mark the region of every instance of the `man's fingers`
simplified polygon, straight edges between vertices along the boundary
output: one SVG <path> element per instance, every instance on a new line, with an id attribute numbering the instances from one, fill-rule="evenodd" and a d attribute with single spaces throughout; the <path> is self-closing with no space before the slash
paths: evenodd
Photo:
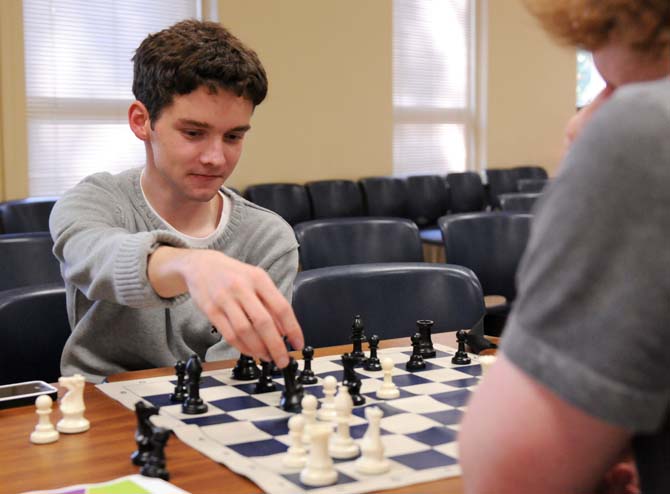
<path id="1" fill-rule="evenodd" d="M 221 334 L 225 341 L 239 350 L 242 354 L 251 355 L 251 350 L 244 341 L 238 338 L 227 318 L 223 313 L 215 317 L 209 319 Z"/>
<path id="2" fill-rule="evenodd" d="M 287 366 L 289 361 L 288 353 L 280 333 L 275 323 L 274 319 L 266 309 L 258 298 L 254 294 L 242 300 L 244 310 L 249 318 L 252 322 L 254 330 L 262 342 L 270 359 L 274 361 L 279 368 L 283 368 Z"/>
<path id="3" fill-rule="evenodd" d="M 301 350 L 304 346 L 304 336 L 290 304 L 274 285 L 269 277 L 266 274 L 258 280 L 258 295 L 272 316 L 279 326 L 278 329 L 280 333 L 287 336 L 290 343 L 294 349 Z"/>
<path id="4" fill-rule="evenodd" d="M 236 338 L 251 350 L 247 355 L 267 360 L 269 359 L 269 355 L 263 342 L 259 336 L 252 322 L 238 300 L 227 297 L 221 301 L 221 307 L 229 321 Z"/>

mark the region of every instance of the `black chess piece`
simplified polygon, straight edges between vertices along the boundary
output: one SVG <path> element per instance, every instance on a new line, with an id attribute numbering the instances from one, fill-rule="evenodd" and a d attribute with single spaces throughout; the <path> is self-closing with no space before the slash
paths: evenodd
<path id="1" fill-rule="evenodd" d="M 172 431 L 168 429 L 154 426 L 152 429 L 150 442 L 151 446 L 151 451 L 147 458 L 146 462 L 142 467 L 140 471 L 141 475 L 154 478 L 160 478 L 167 481 L 169 480 L 169 473 L 166 469 L 166 460 L 164 450 Z"/>
<path id="2" fill-rule="evenodd" d="M 298 369 L 298 364 L 293 357 L 290 357 L 289 365 L 282 370 L 285 388 L 282 392 L 280 399 L 280 407 L 285 411 L 292 413 L 298 413 L 302 411 L 301 403 L 304 395 L 304 389 L 302 384 L 297 380 L 296 376 Z"/>
<path id="3" fill-rule="evenodd" d="M 175 365 L 175 369 L 177 380 L 174 391 L 170 396 L 170 400 L 175 403 L 180 403 L 184 401 L 186 397 L 187 388 L 185 383 L 186 369 L 185 363 L 180 359 Z"/>
<path id="4" fill-rule="evenodd" d="M 261 374 L 257 383 L 254 389 L 254 394 L 258 394 L 276 391 L 277 389 L 276 385 L 272 379 L 271 369 L 273 364 L 270 362 L 261 361 Z"/>
<path id="5" fill-rule="evenodd" d="M 429 320 L 418 320 L 416 322 L 418 331 L 421 336 L 420 349 L 421 354 L 424 359 L 435 358 L 436 356 L 436 352 L 433 346 L 431 331 L 435 321 Z"/>
<path id="6" fill-rule="evenodd" d="M 375 334 L 370 337 L 368 342 L 369 344 L 370 356 L 365 360 L 363 364 L 363 368 L 368 371 L 379 371 L 382 369 L 381 365 L 380 360 L 377 355 L 377 353 L 379 342 L 379 337 Z"/>
<path id="7" fill-rule="evenodd" d="M 352 325 L 352 333 L 351 338 L 353 346 L 352 351 L 350 354 L 355 360 L 355 365 L 359 365 L 362 364 L 365 358 L 365 354 L 362 349 L 362 344 L 366 339 L 364 332 L 364 326 L 360 315 L 356 315 L 354 318 L 354 321 Z"/>
<path id="8" fill-rule="evenodd" d="M 426 364 L 420 352 L 421 340 L 421 336 L 418 332 L 411 336 L 411 339 L 413 350 L 412 354 L 409 360 L 406 364 L 406 369 L 411 372 L 422 370 L 426 368 Z"/>
<path id="9" fill-rule="evenodd" d="M 232 371 L 232 375 L 233 379 L 244 381 L 249 381 L 258 379 L 260 375 L 260 370 L 257 366 L 254 359 L 252 357 L 241 354 Z"/>
<path id="10" fill-rule="evenodd" d="M 188 393 L 186 398 L 182 405 L 182 413 L 191 415 L 200 414 L 207 412 L 208 408 L 207 404 L 201 399 L 199 394 L 200 384 L 200 379 L 202 371 L 202 365 L 199 357 L 195 354 L 188 359 L 186 366 L 186 372 L 188 377 L 187 382 L 187 387 Z"/>
<path id="11" fill-rule="evenodd" d="M 467 334 L 465 330 L 458 330 L 456 336 L 457 336 L 458 348 L 456 354 L 452 357 L 451 362 L 456 365 L 463 365 L 470 364 L 471 360 L 465 350 L 465 345 L 467 337 Z"/>
<path id="12" fill-rule="evenodd" d="M 134 436 L 138 449 L 131 454 L 131 460 L 134 465 L 140 466 L 145 464 L 152 448 L 150 442 L 152 430 L 152 424 L 149 417 L 158 414 L 158 408 L 148 405 L 142 401 L 138 401 L 135 405 L 135 411 L 137 419 L 137 428 Z"/>
<path id="13" fill-rule="evenodd" d="M 272 363 L 271 361 L 271 376 L 274 377 L 278 377 L 282 376 L 282 372 L 273 361 Z"/>
<path id="14" fill-rule="evenodd" d="M 311 363 L 313 359 L 314 353 L 313 347 L 309 346 L 305 346 L 302 351 L 303 359 L 303 369 L 298 378 L 298 380 L 301 384 L 306 385 L 316 384 L 318 380 L 311 368 Z"/>
<path id="15" fill-rule="evenodd" d="M 365 397 L 360 394 L 361 382 L 354 369 L 357 360 L 349 353 L 344 353 L 341 357 L 343 368 L 344 369 L 343 376 L 342 385 L 347 388 L 351 396 L 354 407 L 364 404 L 366 401 Z"/>

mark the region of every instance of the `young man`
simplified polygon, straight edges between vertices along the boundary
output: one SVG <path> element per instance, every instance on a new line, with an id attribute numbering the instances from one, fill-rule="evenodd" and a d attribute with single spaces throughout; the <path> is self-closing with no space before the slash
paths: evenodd
<path id="1" fill-rule="evenodd" d="M 297 271 L 297 245 L 292 229 L 278 216 L 248 202 L 222 187 L 237 165 L 254 108 L 264 100 L 267 90 L 266 74 L 256 55 L 219 24 L 187 20 L 144 39 L 134 56 L 134 101 L 127 112 L 131 130 L 146 146 L 146 166 L 114 175 L 99 173 L 86 178 L 57 201 L 49 222 L 67 291 L 67 309 L 73 331 L 64 348 L 60 370 L 66 375 L 80 372 L 93 382 L 118 372 L 170 365 L 195 353 L 207 361 L 234 357 L 240 352 L 285 366 L 289 362 L 282 336 L 298 349 L 303 345 L 302 335 L 289 302 L 293 280 Z"/>
<path id="2" fill-rule="evenodd" d="M 554 493 L 639 492 L 632 465 L 617 464 L 632 448 L 643 494 L 670 493 L 670 360 L 665 349 L 670 331 L 670 144 L 670 4 L 669 0 L 526 0 L 551 32 L 574 45 L 593 50 L 596 66 L 615 93 L 600 106 L 570 147 L 559 176 L 544 197 L 535 218 L 530 241 L 518 275 L 519 293 L 502 341 L 502 353 L 474 395 L 461 427 L 460 454 L 467 493 L 543 492 Z"/>

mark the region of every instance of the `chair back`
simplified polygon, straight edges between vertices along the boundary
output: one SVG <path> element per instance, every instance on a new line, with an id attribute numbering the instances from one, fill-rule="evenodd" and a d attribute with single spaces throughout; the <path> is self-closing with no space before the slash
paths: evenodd
<path id="1" fill-rule="evenodd" d="M 355 315 L 361 315 L 367 337 L 376 334 L 382 339 L 406 337 L 409 345 L 409 337 L 417 331 L 416 321 L 420 319 L 434 320 L 433 333 L 472 328 L 482 319 L 485 309 L 481 287 L 473 272 L 464 267 L 429 263 L 386 263 L 330 267 L 300 272 L 295 281 L 293 297 L 293 308 L 305 335 L 306 344 L 316 347 L 344 344 L 351 342 L 351 326 Z"/>
<path id="2" fill-rule="evenodd" d="M 56 198 L 30 198 L 18 200 L 8 201 L 0 204 L 0 218 L 2 226 L 0 233 L 14 233 L 45 232 L 49 232 L 49 216 L 56 201 Z"/>
<path id="3" fill-rule="evenodd" d="M 535 193 L 542 192 L 544 188 L 548 185 L 550 179 L 519 179 L 517 182 L 517 188 L 520 193 Z"/>
<path id="4" fill-rule="evenodd" d="M 517 185 L 517 181 L 519 177 L 519 173 L 517 168 L 509 168 L 499 169 L 491 168 L 486 171 L 488 196 L 489 203 L 493 209 L 501 209 L 500 198 L 500 194 L 513 193 L 518 192 Z"/>
<path id="5" fill-rule="evenodd" d="M 48 232 L 38 233 L 10 234 L 0 235 L 0 290 L 7 290 L 25 286 L 49 283 L 58 283 L 63 284 L 58 261 L 52 252 L 53 242 Z"/>
<path id="6" fill-rule="evenodd" d="M 365 216 L 362 194 L 358 184 L 349 180 L 322 180 L 309 182 L 305 184 L 310 200 L 312 207 L 313 219 L 329 218 L 360 216 Z"/>
<path id="7" fill-rule="evenodd" d="M 503 194 L 499 196 L 502 210 L 507 212 L 530 213 L 536 201 L 543 194 L 539 193 L 511 193 L 509 194 Z"/>
<path id="8" fill-rule="evenodd" d="M 475 172 L 460 172 L 458 173 L 449 173 L 446 178 L 447 183 L 449 187 L 450 199 L 450 211 L 455 214 L 468 212 L 481 211 L 486 207 L 486 199 L 484 186 L 480 176 Z"/>
<path id="9" fill-rule="evenodd" d="M 406 179 L 409 204 L 410 218 L 421 228 L 436 224 L 438 218 L 446 214 L 450 206 L 450 194 L 449 187 L 444 177 L 437 175 L 423 175 L 419 176 L 410 176 Z"/>
<path id="10" fill-rule="evenodd" d="M 548 180 L 548 173 L 543 167 L 535 165 L 526 165 L 524 166 L 519 166 L 515 168 L 517 172 L 518 179 L 539 179 Z"/>
<path id="11" fill-rule="evenodd" d="M 71 332 L 67 316 L 65 290 L 63 286 L 53 284 L 27 287 L 0 292 L 0 384 L 6 384 L 34 380 L 42 380 L 55 383 L 60 375 L 60 360 L 63 347 Z"/>
<path id="12" fill-rule="evenodd" d="M 254 203 L 277 213 L 291 225 L 312 219 L 311 207 L 307 191 L 304 186 L 298 184 L 288 183 L 268 183 L 254 185 L 247 187 L 245 194 L 246 198 Z"/>
<path id="13" fill-rule="evenodd" d="M 515 275 L 529 238 L 532 215 L 501 212 L 490 212 L 446 216 L 439 219 L 438 224 L 443 233 L 446 261 L 451 264 L 456 264 L 470 268 L 478 277 L 485 295 L 502 295 L 510 302 L 516 297 Z"/>
<path id="14" fill-rule="evenodd" d="M 358 180 L 363 194 L 365 210 L 368 216 L 409 217 L 409 209 L 407 188 L 407 184 L 403 179 L 394 177 L 371 177 Z"/>
<path id="15" fill-rule="evenodd" d="M 387 262 L 419 262 L 423 260 L 423 253 L 418 228 L 411 220 L 400 218 L 363 217 L 365 218 L 343 218 L 314 220 L 297 224 L 294 228 L 299 245 L 299 253 L 302 270 L 341 265 Z"/>

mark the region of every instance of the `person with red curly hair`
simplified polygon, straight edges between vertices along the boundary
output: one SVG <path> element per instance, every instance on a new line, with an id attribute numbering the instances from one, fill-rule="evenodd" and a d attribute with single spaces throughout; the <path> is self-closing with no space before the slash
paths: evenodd
<path id="1" fill-rule="evenodd" d="M 561 172 L 538 205 L 528 246 L 517 275 L 518 295 L 504 331 L 497 360 L 473 396 L 460 428 L 460 459 L 466 493 L 669 493 L 670 483 L 670 360 L 665 351 L 670 329 L 670 99 L 670 0 L 525 0 L 526 5 L 550 34 L 571 45 L 589 49 L 609 88 L 582 119 L 564 159 Z"/>

